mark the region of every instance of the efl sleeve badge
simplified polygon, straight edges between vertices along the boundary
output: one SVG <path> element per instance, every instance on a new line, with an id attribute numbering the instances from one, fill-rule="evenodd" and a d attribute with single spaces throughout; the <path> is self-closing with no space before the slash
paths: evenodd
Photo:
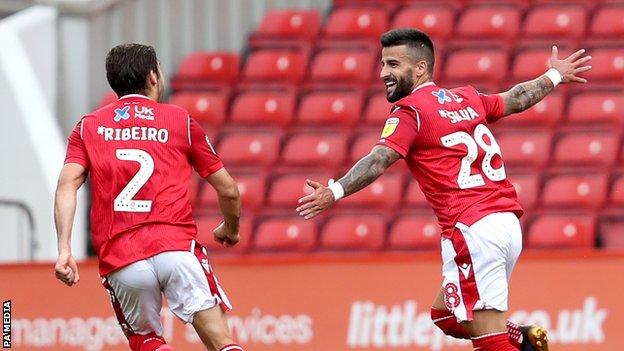
<path id="1" fill-rule="evenodd" d="M 382 139 L 390 136 L 395 132 L 397 127 L 399 123 L 399 118 L 393 117 L 389 118 L 388 118 L 383 129 L 381 136 Z"/>

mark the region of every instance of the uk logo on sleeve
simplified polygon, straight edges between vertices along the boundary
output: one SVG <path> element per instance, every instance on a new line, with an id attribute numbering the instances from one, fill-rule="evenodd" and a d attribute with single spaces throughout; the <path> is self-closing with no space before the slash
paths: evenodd
<path id="1" fill-rule="evenodd" d="M 390 136 L 395 132 L 397 127 L 399 123 L 399 118 L 393 117 L 387 119 L 386 123 L 382 131 L 381 137 L 382 139 L 386 138 Z"/>

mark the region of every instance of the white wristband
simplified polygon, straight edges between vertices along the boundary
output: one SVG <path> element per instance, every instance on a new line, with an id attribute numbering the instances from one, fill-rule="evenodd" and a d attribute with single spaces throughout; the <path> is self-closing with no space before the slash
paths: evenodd
<path id="1" fill-rule="evenodd" d="M 344 190 L 342 186 L 339 182 L 335 182 L 334 179 L 330 179 L 328 183 L 328 187 L 332 192 L 334 196 L 334 200 L 336 201 L 344 197 Z"/>
<path id="2" fill-rule="evenodd" d="M 563 78 L 561 74 L 558 70 L 554 68 L 550 68 L 545 74 L 552 82 L 555 87 L 561 82 Z"/>

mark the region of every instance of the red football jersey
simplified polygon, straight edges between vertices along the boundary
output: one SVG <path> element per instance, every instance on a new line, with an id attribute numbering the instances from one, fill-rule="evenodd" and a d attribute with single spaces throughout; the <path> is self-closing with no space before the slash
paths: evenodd
<path id="1" fill-rule="evenodd" d="M 457 222 L 470 226 L 489 213 L 511 211 L 520 217 L 523 212 L 512 184 L 507 178 L 499 146 L 488 127 L 488 123 L 494 122 L 504 115 L 504 103 L 499 95 L 488 96 L 478 93 L 471 85 L 450 90 L 437 87 L 432 81 L 417 87 L 412 93 L 395 104 L 386 122 L 378 145 L 385 145 L 395 150 L 403 157 L 437 216 L 443 231 L 443 236 L 449 236 Z"/>
<path id="2" fill-rule="evenodd" d="M 82 118 L 69 137 L 65 163 L 76 163 L 85 167 L 90 174 L 91 188 L 91 223 L 92 241 L 99 259 L 100 274 L 104 276 L 112 271 L 134 262 L 165 251 L 180 250 L 189 250 L 191 241 L 196 237 L 197 230 L 193 219 L 189 195 L 189 181 L 193 167 L 203 178 L 224 167 L 201 126 L 189 116 L 188 112 L 177 106 L 159 103 L 140 95 L 129 95 Z"/>

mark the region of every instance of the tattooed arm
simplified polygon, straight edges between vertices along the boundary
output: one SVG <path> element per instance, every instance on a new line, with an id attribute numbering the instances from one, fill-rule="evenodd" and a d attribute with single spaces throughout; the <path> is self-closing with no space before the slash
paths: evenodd
<path id="1" fill-rule="evenodd" d="M 388 146 L 376 145 L 369 154 L 361 159 L 351 168 L 347 174 L 340 179 L 338 181 L 344 190 L 344 196 L 350 195 L 362 189 L 370 184 L 381 175 L 384 171 L 402 156 Z M 300 205 L 296 210 L 306 219 L 311 219 L 328 208 L 336 201 L 332 191 L 328 188 L 317 182 L 307 179 L 306 183 L 314 189 L 313 193 L 298 200 Z"/>
<path id="2" fill-rule="evenodd" d="M 536 79 L 518 84 L 506 92 L 499 94 L 503 99 L 505 105 L 504 116 L 523 111 L 534 105 L 541 100 L 554 89 L 554 83 L 544 74 Z M 553 68 L 557 70 L 562 78 L 561 83 L 577 82 L 580 83 L 587 83 L 586 79 L 577 76 L 577 74 L 590 70 L 592 66 L 582 66 L 591 59 L 591 56 L 582 56 L 585 52 L 584 48 L 562 60 L 557 59 L 558 51 L 557 46 L 553 46 L 552 53 L 549 64 L 549 68 Z"/>

